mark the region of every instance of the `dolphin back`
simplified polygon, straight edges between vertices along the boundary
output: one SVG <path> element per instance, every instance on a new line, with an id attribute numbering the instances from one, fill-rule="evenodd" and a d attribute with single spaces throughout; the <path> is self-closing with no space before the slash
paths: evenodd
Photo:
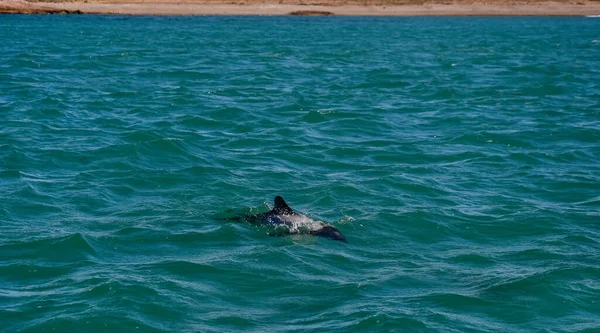
<path id="1" fill-rule="evenodd" d="M 272 233 L 273 236 L 282 236 L 292 234 L 307 234 L 340 241 L 347 243 L 347 241 L 340 231 L 334 227 L 319 221 L 315 221 L 309 217 L 300 213 L 295 212 L 285 201 L 280 195 L 274 198 L 274 208 L 270 211 L 252 215 L 246 214 L 240 216 L 221 218 L 217 219 L 241 222 L 247 222 L 251 224 L 264 225 L 280 228 L 277 233 Z"/>

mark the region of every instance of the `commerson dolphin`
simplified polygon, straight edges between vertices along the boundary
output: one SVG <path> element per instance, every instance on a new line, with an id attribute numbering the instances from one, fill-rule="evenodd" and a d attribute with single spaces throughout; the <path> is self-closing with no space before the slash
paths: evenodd
<path id="1" fill-rule="evenodd" d="M 347 243 L 345 238 L 337 228 L 319 221 L 315 221 L 307 216 L 292 210 L 280 195 L 274 198 L 274 208 L 268 212 L 251 215 L 245 215 L 227 219 L 229 220 L 246 221 L 252 224 L 257 224 L 275 227 L 278 232 L 271 234 L 272 235 L 307 234 L 318 236 L 340 241 Z"/>

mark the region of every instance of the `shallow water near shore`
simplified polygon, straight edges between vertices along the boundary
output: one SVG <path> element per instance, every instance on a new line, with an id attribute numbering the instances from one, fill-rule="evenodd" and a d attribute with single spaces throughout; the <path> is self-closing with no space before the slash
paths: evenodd
<path id="1" fill-rule="evenodd" d="M 591 332 L 600 330 L 600 125 L 600 21 L 584 18 L 389 18 L 2 16 L 0 22 L 0 329 L 9 332 L 233 332 L 394 332 L 398 331 L 455 332 Z M 282 195 L 294 209 L 333 225 L 345 235 L 348 244 L 311 236 L 269 237 L 265 228 L 215 219 L 225 213 L 267 211 L 275 195 Z"/>

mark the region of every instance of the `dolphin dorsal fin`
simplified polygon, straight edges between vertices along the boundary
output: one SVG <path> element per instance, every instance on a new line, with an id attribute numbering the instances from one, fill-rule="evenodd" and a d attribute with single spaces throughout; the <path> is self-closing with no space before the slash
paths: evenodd
<path id="1" fill-rule="evenodd" d="M 274 211 L 280 214 L 293 214 L 293 211 L 284 200 L 281 196 L 276 196 L 274 200 L 275 207 L 274 205 L 273 211 Z"/>

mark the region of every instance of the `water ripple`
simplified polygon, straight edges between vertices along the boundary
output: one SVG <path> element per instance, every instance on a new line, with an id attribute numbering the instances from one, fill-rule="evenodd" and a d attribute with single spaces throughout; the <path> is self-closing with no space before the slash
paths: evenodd
<path id="1" fill-rule="evenodd" d="M 13 16 L 0 20 L 0 240 L 0 316 L 7 332 L 70 331 L 222 332 L 423 331 L 463 332 L 548 330 L 591 331 L 600 329 L 598 248 L 600 244 L 598 182 L 600 93 L 596 23 L 584 18 L 315 18 L 56 16 L 41 17 Z M 275 195 L 282 195 L 296 210 L 340 228 L 350 244 L 302 235 L 269 238 L 266 228 L 218 220 L 215 216 L 267 211 Z"/>

